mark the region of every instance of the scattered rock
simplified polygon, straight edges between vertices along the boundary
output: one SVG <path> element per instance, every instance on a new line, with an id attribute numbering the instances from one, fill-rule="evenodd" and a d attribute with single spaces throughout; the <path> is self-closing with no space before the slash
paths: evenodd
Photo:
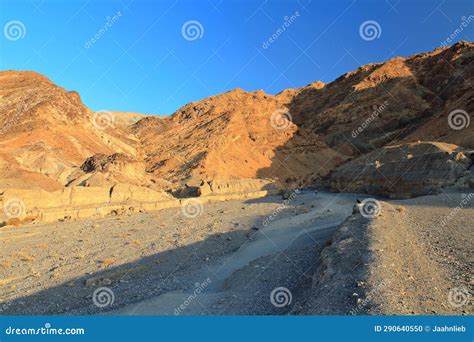
<path id="1" fill-rule="evenodd" d="M 94 277 L 86 279 L 85 282 L 85 286 L 87 287 L 106 286 L 113 284 L 111 279 L 100 276 L 97 277 Z"/>

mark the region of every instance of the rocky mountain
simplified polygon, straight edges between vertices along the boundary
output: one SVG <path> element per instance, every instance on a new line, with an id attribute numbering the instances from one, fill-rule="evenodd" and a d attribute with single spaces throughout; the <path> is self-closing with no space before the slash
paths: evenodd
<path id="1" fill-rule="evenodd" d="M 42 188 L 50 191 L 62 188 L 70 181 L 70 177 L 87 158 L 97 153 L 110 154 L 120 152 L 137 156 L 137 141 L 125 131 L 110 128 L 104 129 L 99 124 L 101 117 L 95 114 L 82 103 L 79 94 L 73 91 L 67 91 L 57 86 L 45 77 L 35 72 L 4 71 L 0 73 L 0 188 Z"/>
<path id="2" fill-rule="evenodd" d="M 440 48 L 428 53 L 421 53 L 406 58 L 398 57 L 382 63 L 364 65 L 354 71 L 345 74 L 329 84 L 313 84 L 297 90 L 287 103 L 297 126 L 308 128 L 320 135 L 329 146 L 349 155 L 358 155 L 386 145 L 422 140 L 446 142 L 473 148 L 474 144 L 473 125 L 456 131 L 449 126 L 448 116 L 454 110 L 464 110 L 468 115 L 474 111 L 474 44 L 467 42 L 461 42 L 447 48 Z"/>
<path id="3" fill-rule="evenodd" d="M 119 182 L 152 188 L 176 190 L 185 184 L 198 186 L 218 180 L 268 179 L 287 188 L 318 184 L 333 185 L 333 189 L 340 191 L 347 189 L 343 185 L 355 179 L 362 182 L 370 182 L 371 186 L 351 187 L 352 191 L 386 193 L 382 178 L 372 178 L 377 171 L 386 170 L 393 177 L 407 167 L 418 170 L 419 165 L 406 156 L 414 153 L 421 156 L 438 146 L 440 152 L 445 151 L 435 142 L 451 144 L 446 154 L 463 153 L 474 147 L 473 125 L 469 125 L 470 113 L 474 112 L 474 43 L 461 42 L 452 46 L 404 58 L 398 57 L 383 63 L 365 65 L 327 84 L 318 81 L 301 88 L 285 90 L 274 96 L 261 91 L 249 92 L 237 89 L 188 104 L 167 117 L 116 112 L 93 112 L 82 103 L 78 93 L 60 88 L 43 76 L 33 72 L 11 71 L 0 72 L 0 188 L 40 188 L 51 191 L 73 186 L 112 186 Z M 453 159 L 439 152 L 440 159 L 423 159 L 421 170 L 435 166 L 442 168 Z M 384 166 L 377 168 L 369 165 L 388 165 L 392 162 L 398 163 L 395 169 Z M 392 146 L 402 146 L 398 155 Z M 469 163 L 464 166 L 464 172 L 470 168 Z M 354 169 L 361 173 L 355 177 Z"/>
<path id="4" fill-rule="evenodd" d="M 461 42 L 453 46 L 404 58 L 398 57 L 383 63 L 365 65 L 340 77 L 327 85 L 319 81 L 298 89 L 287 89 L 274 96 L 266 94 L 262 91 L 248 92 L 238 89 L 186 105 L 168 118 L 145 118 L 131 128 L 143 143 L 146 157 L 147 171 L 173 182 L 186 181 L 190 179 L 239 178 L 274 178 L 285 184 L 299 186 L 323 181 L 329 172 L 349 159 L 374 151 L 382 147 L 422 141 L 437 141 L 456 144 L 465 148 L 474 148 L 473 126 L 456 127 L 449 114 L 454 111 L 461 116 L 460 120 L 467 119 L 474 109 L 474 63 L 474 43 Z M 425 144 L 427 154 L 431 145 Z"/>
<path id="5" fill-rule="evenodd" d="M 324 175 L 347 158 L 329 147 L 311 130 L 300 128 L 291 121 L 286 107 L 279 98 L 266 94 L 262 91 L 250 92 L 236 89 L 226 93 L 210 97 L 198 102 L 188 104 L 168 118 L 147 118 L 140 121 L 131 128 L 142 142 L 146 159 L 147 171 L 159 177 L 175 182 L 190 182 L 204 180 L 238 178 L 272 178 L 285 183 L 299 182 L 317 175 Z"/>

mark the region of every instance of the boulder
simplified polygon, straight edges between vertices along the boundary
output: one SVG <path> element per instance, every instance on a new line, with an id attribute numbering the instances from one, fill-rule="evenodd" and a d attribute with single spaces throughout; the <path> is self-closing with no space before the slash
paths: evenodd
<path id="1" fill-rule="evenodd" d="M 329 178 L 331 189 L 335 191 L 364 193 L 402 198 L 418 196 L 439 192 L 441 188 L 455 184 L 461 176 L 466 176 L 472 163 L 469 153 L 456 145 L 431 142 L 417 142 L 381 148 L 347 163 L 333 171 Z"/>

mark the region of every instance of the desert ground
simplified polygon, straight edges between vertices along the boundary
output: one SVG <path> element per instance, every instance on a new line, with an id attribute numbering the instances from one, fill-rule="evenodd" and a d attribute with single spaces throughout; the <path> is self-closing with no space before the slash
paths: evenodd
<path id="1" fill-rule="evenodd" d="M 206 204 L 198 217 L 189 218 L 178 208 L 121 216 L 20 227 L 8 227 L 0 230 L 0 242 L 3 253 L 0 258 L 2 314 L 145 314 L 149 315 L 254 314 L 473 314 L 472 305 L 452 306 L 448 300 L 450 289 L 472 287 L 472 219 L 474 212 L 472 201 L 450 216 L 467 194 L 455 192 L 406 200 L 384 200 L 379 217 L 368 219 L 353 211 L 356 200 L 367 196 L 352 194 L 302 191 L 285 201 L 279 196 Z M 114 302 L 102 307 L 93 304 L 93 291 L 101 286 L 113 290 Z M 291 301 L 282 306 L 275 306 L 271 299 L 271 292 L 282 286 L 291 292 Z"/>

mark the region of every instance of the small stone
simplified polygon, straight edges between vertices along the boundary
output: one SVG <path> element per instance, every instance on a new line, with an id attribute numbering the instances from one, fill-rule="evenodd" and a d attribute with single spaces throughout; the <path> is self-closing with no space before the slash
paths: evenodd
<path id="1" fill-rule="evenodd" d="M 112 280 L 108 278 L 97 277 L 93 277 L 85 280 L 85 286 L 88 287 L 93 287 L 97 285 L 102 285 L 107 286 L 112 284 Z"/>
<path id="2" fill-rule="evenodd" d="M 112 284 L 112 280 L 108 278 L 105 278 L 100 281 L 101 285 L 106 285 L 104 286 L 110 285 Z"/>

